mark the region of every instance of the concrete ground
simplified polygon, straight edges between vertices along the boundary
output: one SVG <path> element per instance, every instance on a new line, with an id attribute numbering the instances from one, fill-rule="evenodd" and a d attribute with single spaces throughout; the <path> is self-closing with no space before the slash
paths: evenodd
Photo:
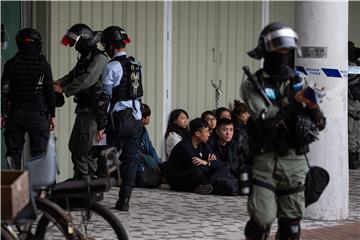
<path id="1" fill-rule="evenodd" d="M 244 227 L 248 218 L 246 207 L 246 197 L 230 197 L 194 194 L 192 193 L 176 192 L 169 190 L 167 185 L 163 185 L 159 188 L 153 189 L 134 188 L 133 195 L 131 201 L 131 207 L 128 213 L 120 212 L 114 209 L 114 204 L 117 199 L 118 188 L 114 188 L 109 192 L 105 194 L 105 199 L 101 203 L 108 207 L 112 212 L 116 214 L 124 226 L 131 240 L 152 240 L 171 239 L 175 240 L 182 239 L 201 240 L 199 239 L 214 240 L 237 240 L 244 239 L 243 235 Z M 320 221 L 304 220 L 302 223 L 302 240 L 360 240 L 360 170 L 350 170 L 350 185 L 349 218 L 344 221 Z M 276 229 L 276 224 L 273 225 L 272 232 L 272 240 Z"/>

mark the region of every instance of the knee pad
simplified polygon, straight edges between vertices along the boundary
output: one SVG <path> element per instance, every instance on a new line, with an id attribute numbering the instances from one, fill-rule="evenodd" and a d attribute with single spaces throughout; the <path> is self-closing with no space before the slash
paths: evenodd
<path id="1" fill-rule="evenodd" d="M 247 222 L 247 223 L 245 227 L 245 235 L 247 240 L 266 240 L 269 234 L 269 229 L 265 229 L 258 224 L 255 220 L 251 219 Z"/>
<path id="2" fill-rule="evenodd" d="M 278 220 L 278 225 L 277 240 L 299 240 L 300 238 L 300 234 L 301 230 L 300 225 L 300 219 L 294 219 L 282 218 Z"/>

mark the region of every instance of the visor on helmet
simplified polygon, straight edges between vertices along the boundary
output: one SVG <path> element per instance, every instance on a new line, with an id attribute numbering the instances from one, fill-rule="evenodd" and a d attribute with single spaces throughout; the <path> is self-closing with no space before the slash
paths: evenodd
<path id="1" fill-rule="evenodd" d="M 290 28 L 283 28 L 271 32 L 264 36 L 264 40 L 266 51 L 270 52 L 283 48 L 292 49 L 296 49 L 299 56 L 302 56 L 301 51 L 298 47 L 298 37 L 295 31 L 294 31 Z"/>
<path id="2" fill-rule="evenodd" d="M 292 29 L 288 28 L 284 28 L 271 32 L 264 36 L 264 40 L 266 49 L 269 52 L 282 48 L 286 48 L 290 49 L 297 48 L 298 46 L 298 39 L 297 35 Z"/>
<path id="3" fill-rule="evenodd" d="M 68 31 L 63 37 L 61 41 L 61 45 L 62 43 L 64 46 L 68 46 L 73 47 L 76 43 L 79 40 L 80 36 L 71 32 Z"/>

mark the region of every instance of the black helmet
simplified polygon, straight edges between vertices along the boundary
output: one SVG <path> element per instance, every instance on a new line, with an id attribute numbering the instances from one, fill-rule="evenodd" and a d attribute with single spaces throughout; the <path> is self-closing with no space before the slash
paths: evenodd
<path id="1" fill-rule="evenodd" d="M 91 48 L 96 47 L 97 42 L 99 42 L 99 37 L 101 34 L 92 31 L 91 28 L 84 24 L 79 23 L 72 26 L 66 33 L 63 37 L 61 41 L 61 43 L 65 46 L 71 46 L 69 47 L 75 46 L 75 49 L 82 54 L 89 52 Z"/>
<path id="2" fill-rule="evenodd" d="M 78 43 L 82 43 L 86 45 L 90 45 L 93 37 L 93 33 L 91 29 L 87 25 L 83 24 L 75 24 L 69 29 L 63 37 L 61 41 L 61 43 L 65 46 L 70 46 L 70 47 L 74 46 Z"/>
<path id="3" fill-rule="evenodd" d="M 41 42 L 41 37 L 38 31 L 32 28 L 24 28 L 17 33 L 16 38 L 16 42 L 19 49 L 20 50 L 26 49 L 28 47 L 36 47 L 36 49 L 40 51 L 41 50 L 42 40 Z"/>
<path id="4" fill-rule="evenodd" d="M 111 26 L 107 28 L 102 32 L 101 43 L 105 46 L 113 44 L 116 44 L 125 45 L 131 42 L 130 38 L 128 37 L 127 32 L 123 29 L 117 26 Z"/>
<path id="5" fill-rule="evenodd" d="M 263 29 L 260 35 L 258 42 L 258 46 L 254 49 L 248 52 L 249 56 L 256 59 L 260 59 L 263 58 L 266 52 L 272 52 L 280 48 L 297 49 L 298 53 L 301 57 L 301 52 L 298 46 L 298 37 L 296 32 L 290 27 L 284 24 L 280 23 L 270 23 Z"/>

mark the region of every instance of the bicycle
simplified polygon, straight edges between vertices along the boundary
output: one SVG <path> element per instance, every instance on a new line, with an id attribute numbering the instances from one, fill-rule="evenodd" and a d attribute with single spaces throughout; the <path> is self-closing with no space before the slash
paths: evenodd
<path id="1" fill-rule="evenodd" d="M 33 197 L 33 193 L 30 193 L 30 201 L 28 205 L 16 215 L 15 219 L 2 217 L 1 222 L 1 239 L 7 240 L 22 239 L 28 240 L 33 239 L 39 240 L 44 239 L 64 239 L 73 240 L 78 239 L 77 233 L 73 227 L 70 214 L 54 203 L 47 199 L 41 197 L 37 195 Z M 47 218 L 50 224 L 49 225 L 48 232 L 40 236 L 37 229 L 38 225 L 36 220 L 39 218 Z M 4 174 L 3 170 L 1 174 Z"/>
<path id="2" fill-rule="evenodd" d="M 2 217 L 1 230 L 1 239 L 10 240 L 17 239 L 26 240 L 59 239 L 65 239 L 72 240 L 79 239 L 78 232 L 74 229 L 71 218 L 71 215 L 56 204 L 48 199 L 41 197 L 41 191 L 45 189 L 46 190 L 48 186 L 55 182 L 56 172 L 55 140 L 51 135 L 45 155 L 33 159 L 25 165 L 29 172 L 29 189 L 31 189 L 29 197 L 29 203 L 18 213 L 14 219 Z M 37 219 L 44 219 L 44 218 L 48 219 L 48 232 L 39 232 Z M 43 171 L 42 167 L 47 170 L 48 175 L 38 176 L 35 173 L 34 168 Z M 12 159 L 8 158 L 8 163 L 11 168 L 12 164 Z"/>
<path id="3" fill-rule="evenodd" d="M 112 239 L 127 240 L 128 238 L 127 234 L 119 219 L 108 209 L 103 206 L 96 201 L 97 195 L 107 191 L 119 181 L 119 169 L 117 157 L 117 149 L 113 147 L 101 151 L 100 157 L 105 163 L 105 177 L 94 179 L 88 177 L 85 179 L 73 179 L 54 185 L 50 190 L 47 197 L 58 204 L 66 210 L 71 211 L 72 221 L 80 236 L 80 239 L 97 239 L 101 238 L 106 239 Z M 45 216 L 39 220 L 38 227 L 38 235 L 48 232 L 48 225 L 49 221 Z M 118 178 L 117 180 L 111 177 L 111 175 L 115 170 L 117 173 Z M 96 232 L 97 228 L 101 228 L 101 231 Z M 103 226 L 104 224 L 108 224 L 108 226 Z"/>

